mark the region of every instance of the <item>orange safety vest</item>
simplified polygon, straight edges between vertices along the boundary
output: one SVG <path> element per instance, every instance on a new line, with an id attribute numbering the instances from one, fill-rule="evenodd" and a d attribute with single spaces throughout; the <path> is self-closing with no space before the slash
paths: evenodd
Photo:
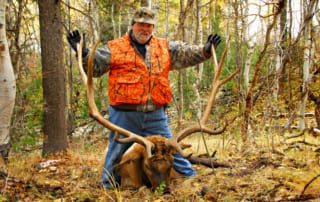
<path id="1" fill-rule="evenodd" d="M 156 106 L 162 106 L 170 102 L 172 97 L 172 92 L 168 77 L 171 64 L 171 60 L 167 40 L 153 37 L 149 42 L 151 59 L 151 70 L 149 71 L 144 59 L 134 48 L 130 41 L 130 37 L 127 33 L 125 36 L 115 40 L 109 41 L 108 44 L 111 54 L 109 77 L 108 81 L 109 85 L 108 87 L 109 99 L 111 105 L 132 104 L 146 104 L 148 98 L 148 94 L 150 94 L 152 103 Z"/>

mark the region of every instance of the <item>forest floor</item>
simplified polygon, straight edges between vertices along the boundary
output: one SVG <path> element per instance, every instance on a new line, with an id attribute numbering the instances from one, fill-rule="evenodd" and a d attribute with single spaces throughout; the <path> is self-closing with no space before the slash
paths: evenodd
<path id="1" fill-rule="evenodd" d="M 244 145 L 239 135 L 231 134 L 210 137 L 205 135 L 210 152 L 217 151 L 216 158 L 217 162 L 224 162 L 230 164 L 233 168 L 219 168 L 213 169 L 199 165 L 193 165 L 197 172 L 197 177 L 177 179 L 171 183 L 171 194 L 163 194 L 164 187 L 160 187 L 154 191 L 144 187 L 138 190 L 119 189 L 105 190 L 100 187 L 98 182 L 100 178 L 106 150 L 107 138 L 97 133 L 83 137 L 73 138 L 70 149 L 67 154 L 42 158 L 40 149 L 11 152 L 9 165 L 0 172 L 0 201 L 158 201 L 272 201 L 320 201 L 320 137 L 315 137 L 306 132 L 300 137 L 289 139 L 284 138 L 295 135 L 291 133 L 284 136 L 260 134 L 258 138 Z M 192 150 L 196 153 L 205 153 L 205 148 L 200 136 L 193 135 L 183 142 L 193 144 Z"/>

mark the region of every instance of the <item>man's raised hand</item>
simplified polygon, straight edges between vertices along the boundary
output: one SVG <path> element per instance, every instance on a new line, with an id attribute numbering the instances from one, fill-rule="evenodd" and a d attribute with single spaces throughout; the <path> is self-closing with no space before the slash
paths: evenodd
<path id="1" fill-rule="evenodd" d="M 76 53 L 77 55 L 77 44 L 80 43 L 81 38 L 80 34 L 78 30 L 74 30 L 74 31 L 68 33 L 67 38 L 67 39 L 69 43 L 72 48 Z M 85 33 L 83 33 L 83 44 L 82 53 L 83 57 L 86 57 L 89 51 L 86 47 L 86 42 Z"/>
<path id="2" fill-rule="evenodd" d="M 211 47 L 213 44 L 214 48 L 218 48 L 216 47 L 220 44 L 221 40 L 221 37 L 218 35 L 216 34 L 212 35 L 214 34 L 210 34 L 208 37 L 206 44 L 204 46 L 204 50 L 205 50 L 207 54 L 212 55 L 211 51 Z"/>

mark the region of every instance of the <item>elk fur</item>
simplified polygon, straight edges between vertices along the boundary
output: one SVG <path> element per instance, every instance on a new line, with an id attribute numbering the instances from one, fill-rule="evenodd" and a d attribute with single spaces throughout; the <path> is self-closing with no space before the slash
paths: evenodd
<path id="1" fill-rule="evenodd" d="M 173 178 L 176 178 L 181 176 L 173 167 L 173 155 L 177 150 L 166 144 L 167 139 L 159 135 L 145 137 L 155 145 L 153 150 L 152 157 L 148 159 L 147 153 L 145 147 L 140 144 L 133 144 L 123 155 L 119 163 L 116 167 L 116 171 L 118 172 L 121 177 L 121 184 L 122 186 L 138 188 L 144 185 L 152 187 L 153 189 L 157 187 L 163 182 L 168 186 Z"/>

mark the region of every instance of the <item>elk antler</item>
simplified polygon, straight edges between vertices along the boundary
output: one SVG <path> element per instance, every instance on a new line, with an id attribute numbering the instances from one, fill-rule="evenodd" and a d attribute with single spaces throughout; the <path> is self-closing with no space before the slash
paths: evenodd
<path id="1" fill-rule="evenodd" d="M 88 63 L 87 76 L 83 68 L 82 61 L 82 49 L 83 43 L 82 39 L 77 47 L 78 55 L 78 64 L 80 71 L 82 80 L 86 86 L 87 90 L 87 96 L 89 107 L 89 113 L 92 118 L 105 127 L 115 132 L 115 140 L 121 143 L 136 142 L 140 144 L 145 146 L 147 152 L 147 156 L 150 158 L 152 155 L 151 151 L 154 146 L 152 142 L 138 135 L 120 127 L 112 123 L 101 115 L 97 107 L 94 99 L 93 78 L 93 69 L 94 63 L 93 65 L 94 54 L 96 49 L 99 42 L 96 42 L 89 56 Z M 127 137 L 122 139 L 118 139 L 118 134 L 121 134 Z"/>
<path id="2" fill-rule="evenodd" d="M 213 130 L 205 126 L 206 123 L 211 112 L 212 107 L 215 102 L 217 93 L 218 93 L 220 87 L 228 81 L 230 80 L 239 72 L 240 68 L 238 67 L 235 71 L 225 78 L 221 80 L 220 78 L 224 62 L 228 49 L 230 38 L 228 35 L 226 43 L 226 46 L 223 53 L 220 64 L 217 62 L 217 58 L 214 46 L 212 45 L 212 49 L 213 59 L 215 74 L 212 83 L 212 87 L 210 95 L 207 106 L 206 107 L 202 117 L 198 124 L 193 125 L 188 127 L 181 131 L 175 136 L 171 138 L 169 142 L 167 143 L 171 145 L 177 149 L 177 151 L 181 150 L 181 148 L 176 148 L 177 147 L 179 146 L 179 142 L 185 138 L 186 137 L 196 132 L 203 132 L 212 135 L 220 134 L 226 130 L 227 124 L 225 124 L 223 128 L 218 130 Z"/>

